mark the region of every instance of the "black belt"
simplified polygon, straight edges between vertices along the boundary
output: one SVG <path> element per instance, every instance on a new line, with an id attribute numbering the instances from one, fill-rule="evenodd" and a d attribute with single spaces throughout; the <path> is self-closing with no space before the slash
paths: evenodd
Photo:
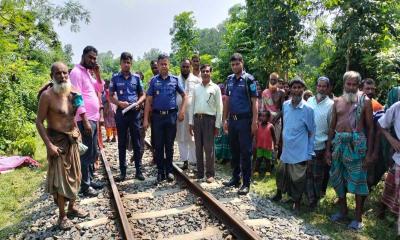
<path id="1" fill-rule="evenodd" d="M 175 109 L 163 110 L 158 110 L 154 109 L 152 112 L 156 114 L 162 115 L 166 115 L 177 112 L 177 111 L 176 107 Z"/>
<path id="2" fill-rule="evenodd" d="M 193 115 L 197 118 L 201 118 L 200 119 L 204 117 L 215 117 L 215 115 L 205 114 L 200 113 L 197 113 Z"/>
<path id="3" fill-rule="evenodd" d="M 237 113 L 239 114 L 230 113 L 230 119 L 232 120 L 236 120 L 247 119 L 252 118 L 252 114 L 250 113 Z"/>

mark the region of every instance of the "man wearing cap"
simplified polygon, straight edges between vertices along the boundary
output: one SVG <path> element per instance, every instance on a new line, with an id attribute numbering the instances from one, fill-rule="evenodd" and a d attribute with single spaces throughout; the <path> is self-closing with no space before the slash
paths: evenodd
<path id="1" fill-rule="evenodd" d="M 315 208 L 320 198 L 325 195 L 326 188 L 323 185 L 323 181 L 327 176 L 329 179 L 329 167 L 326 163 L 324 156 L 326 144 L 328 137 L 329 127 L 333 103 L 333 100 L 328 97 L 328 91 L 330 84 L 328 77 L 320 77 L 317 81 L 317 92 L 316 96 L 310 97 L 308 100 L 308 104 L 314 109 L 314 118 L 316 126 L 316 131 L 315 135 L 314 148 L 315 155 L 313 156 L 312 160 L 307 162 L 307 193 L 311 210 Z"/>
<path id="2" fill-rule="evenodd" d="M 367 167 L 371 163 L 373 147 L 373 121 L 371 100 L 365 95 L 358 91 L 361 80 L 361 76 L 358 72 L 352 71 L 348 71 L 343 75 L 344 88 L 343 95 L 335 99 L 332 109 L 332 116 L 326 149 L 325 156 L 328 163 L 331 167 L 330 172 L 330 182 L 337 194 L 339 199 L 340 211 L 331 216 L 331 220 L 335 222 L 343 220 L 347 218 L 348 210 L 346 197 L 347 193 L 354 193 L 356 202 L 355 219 L 348 226 L 350 229 L 359 230 L 363 227 L 362 220 L 363 207 L 365 199 L 369 193 L 367 182 Z"/>
<path id="3" fill-rule="evenodd" d="M 296 78 L 291 81 L 290 84 L 291 99 L 283 104 L 283 130 L 282 134 L 283 142 L 281 161 L 277 171 L 277 194 L 274 198 L 274 200 L 280 200 L 282 193 L 288 193 L 294 202 L 293 208 L 295 212 L 299 211 L 301 198 L 306 189 L 306 177 L 307 161 L 311 160 L 314 153 L 314 143 L 315 129 L 314 110 L 304 101 L 302 97 L 305 88 L 305 84 L 303 80 Z"/>

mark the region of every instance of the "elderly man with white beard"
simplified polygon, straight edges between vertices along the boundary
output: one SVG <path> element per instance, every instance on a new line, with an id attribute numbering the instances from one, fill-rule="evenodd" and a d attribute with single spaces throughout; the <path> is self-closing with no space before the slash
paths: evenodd
<path id="1" fill-rule="evenodd" d="M 59 218 L 58 223 L 61 229 L 69 229 L 74 224 L 66 217 L 86 217 L 88 213 L 76 207 L 75 201 L 80 186 L 81 178 L 81 167 L 77 140 L 80 134 L 79 130 L 74 119 L 77 109 L 83 105 L 82 96 L 72 90 L 71 84 L 68 75 L 68 68 L 64 63 L 59 62 L 52 64 L 51 71 L 52 83 L 43 88 L 39 93 L 39 104 L 36 124 L 38 131 L 46 146 L 48 163 L 47 182 L 46 189 L 48 193 L 52 194 L 59 209 Z M 69 201 L 68 210 L 68 214 L 65 213 L 65 202 Z M 44 125 L 45 119 L 47 122 L 47 130 Z"/>
<path id="2" fill-rule="evenodd" d="M 344 89 L 343 95 L 335 99 L 332 111 L 332 115 L 325 155 L 328 165 L 331 165 L 330 174 L 330 181 L 336 192 L 339 198 L 340 212 L 331 216 L 331 220 L 336 222 L 347 218 L 348 211 L 346 197 L 347 192 L 355 194 L 356 201 L 355 218 L 348 226 L 350 229 L 359 230 L 363 227 L 362 222 L 362 215 L 364 202 L 369 193 L 367 183 L 367 173 L 366 169 L 372 160 L 373 142 L 373 130 L 374 126 L 373 121 L 371 100 L 364 94 L 358 91 L 361 80 L 359 72 L 349 71 L 343 75 Z"/>

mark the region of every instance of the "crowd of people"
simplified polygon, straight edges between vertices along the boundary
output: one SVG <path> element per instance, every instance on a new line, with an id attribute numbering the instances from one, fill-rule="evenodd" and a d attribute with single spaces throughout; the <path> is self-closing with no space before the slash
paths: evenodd
<path id="1" fill-rule="evenodd" d="M 126 181 L 128 162 L 126 158 L 127 149 L 132 148 L 136 179 L 145 180 L 141 167 L 146 131 L 150 126 L 153 160 L 157 167 L 157 182 L 174 181 L 172 169 L 174 141 L 177 141 L 183 170 L 190 169 L 195 171 L 198 181 L 215 182 L 215 159 L 220 159 L 223 163 L 230 162 L 232 167 L 231 180 L 222 183 L 227 187 L 237 187 L 239 195 L 245 195 L 250 191 L 251 179 L 274 172 L 276 179 L 276 194 L 271 199 L 279 202 L 286 193 L 293 202 L 293 211 L 297 213 L 304 201 L 312 211 L 325 195 L 329 181 L 336 192 L 340 210 L 329 218 L 334 222 L 346 219 L 348 211 L 346 193 L 355 194 L 356 203 L 355 216 L 348 227 L 355 230 L 362 229 L 363 203 L 373 187 L 385 176 L 385 185 L 379 215 L 383 216 L 386 207 L 398 216 L 399 207 L 400 151 L 400 102 L 400 87 L 393 88 L 388 95 L 388 100 L 384 107 L 375 98 L 375 81 L 369 78 L 363 79 L 357 71 L 346 71 L 343 76 L 343 95 L 334 97 L 332 93 L 333 82 L 326 76 L 319 77 L 316 82 L 316 94 L 309 90 L 303 80 L 297 77 L 289 81 L 281 79 L 275 71 L 266 79 L 267 85 L 264 91 L 254 77 L 245 71 L 243 57 L 237 52 L 230 59 L 232 73 L 224 83 L 218 84 L 212 80 L 212 66 L 207 64 L 200 65 L 199 55 L 181 60 L 179 77 L 169 73 L 169 57 L 163 54 L 149 63 L 153 74 L 145 90 L 143 74 L 131 71 L 133 59 L 131 53 L 125 52 L 120 55 L 120 72 L 114 74 L 110 80 L 103 81 L 100 76 L 100 70 L 96 62 L 97 50 L 90 45 L 83 50 L 81 62 L 69 72 L 67 66 L 59 61 L 51 66 L 51 82 L 40 90 L 37 128 L 47 148 L 49 165 L 47 181 L 47 191 L 52 194 L 60 210 L 59 225 L 64 229 L 71 227 L 72 223 L 68 217 L 86 217 L 88 213 L 76 206 L 75 201 L 79 192 L 82 196 L 95 197 L 103 185 L 95 181 L 95 163 L 99 155 L 98 147 L 102 145 L 101 124 L 106 128 L 106 142 L 118 142 L 119 175 L 115 181 Z M 69 201 L 67 214 L 64 208 Z"/>

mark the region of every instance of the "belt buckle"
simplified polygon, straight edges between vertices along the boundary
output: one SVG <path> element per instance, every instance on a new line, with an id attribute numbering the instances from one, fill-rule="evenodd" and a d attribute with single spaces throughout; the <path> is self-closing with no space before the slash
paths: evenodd
<path id="1" fill-rule="evenodd" d="M 203 118 L 203 114 L 199 114 L 199 118 L 202 119 Z"/>
<path id="2" fill-rule="evenodd" d="M 238 120 L 237 115 L 235 114 L 231 117 L 235 120 Z"/>
<path id="3" fill-rule="evenodd" d="M 163 115 L 167 115 L 168 114 L 168 110 L 166 111 L 160 111 L 160 114 Z"/>

